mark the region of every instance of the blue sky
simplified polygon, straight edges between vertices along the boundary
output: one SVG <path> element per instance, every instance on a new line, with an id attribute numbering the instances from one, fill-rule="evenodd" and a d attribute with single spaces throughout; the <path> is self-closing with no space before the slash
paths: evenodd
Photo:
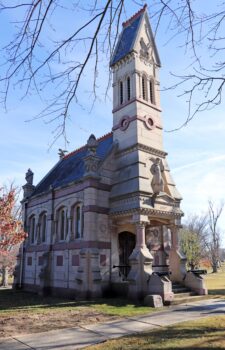
<path id="1" fill-rule="evenodd" d="M 220 106 L 210 111 L 200 113 L 184 128 L 175 132 L 164 132 L 164 139 L 165 151 L 169 152 L 168 159 L 170 169 L 178 189 L 183 197 L 182 208 L 187 217 L 190 213 L 200 214 L 207 209 L 207 203 L 210 198 L 217 204 L 225 198 L 225 188 L 224 184 L 225 174 L 225 121 L 224 114 L 225 101 Z M 0 174 L 0 184 L 6 184 L 12 181 L 19 186 L 25 183 L 24 175 L 29 167 L 34 171 L 34 181 L 36 185 L 46 173 L 58 160 L 58 148 L 65 148 L 63 137 L 49 148 L 53 138 L 54 123 L 47 124 L 41 119 L 30 121 L 43 105 L 37 97 L 31 95 L 22 101 L 18 98 L 18 89 L 11 95 L 7 113 L 1 107 L 0 112 L 1 127 L 0 148 L 1 169 Z M 109 98 L 104 98 L 105 84 L 99 84 L 99 99 L 91 110 L 88 76 L 88 72 L 81 85 L 80 106 L 74 104 L 71 114 L 71 118 L 68 122 L 68 136 L 70 143 L 65 147 L 70 151 L 85 144 L 90 134 L 93 133 L 98 137 L 110 131 L 112 126 L 112 108 L 111 91 L 109 91 Z M 186 72 L 188 65 L 188 56 L 180 46 L 179 38 L 166 44 L 165 31 L 162 27 L 156 40 L 162 64 L 161 73 L 161 89 L 174 81 L 169 72 Z M 169 130 L 181 125 L 187 116 L 187 104 L 185 98 L 177 98 L 179 91 L 170 90 L 161 92 L 161 100 L 164 129 Z M 10 33 L 8 29 L 8 22 L 13 19 L 6 14 L 0 25 L 4 35 L 0 40 L 6 42 Z M 102 68 L 99 72 L 99 82 L 107 81 L 108 72 L 107 67 L 108 62 L 104 59 L 101 63 Z M 223 231 L 225 226 L 225 210 L 220 221 L 220 225 Z M 68 31 L 67 24 L 59 25 L 63 37 L 63 31 Z M 137 7 L 133 6 L 127 14 L 128 17 L 136 11 Z M 225 237 L 222 244 L 225 245 Z"/>

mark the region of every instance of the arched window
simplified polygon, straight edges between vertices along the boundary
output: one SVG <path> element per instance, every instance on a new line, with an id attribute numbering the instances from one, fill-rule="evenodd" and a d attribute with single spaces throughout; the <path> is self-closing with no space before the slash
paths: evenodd
<path id="1" fill-rule="evenodd" d="M 149 81 L 149 91 L 150 97 L 150 101 L 153 105 L 155 103 L 154 96 L 154 83 L 152 79 Z"/>
<path id="2" fill-rule="evenodd" d="M 65 211 L 63 208 L 60 212 L 60 227 L 59 225 L 60 229 L 60 240 L 64 240 L 65 234 Z"/>
<path id="3" fill-rule="evenodd" d="M 35 242 L 35 231 L 36 227 L 35 222 L 35 218 L 36 217 L 32 216 L 29 221 L 30 227 L 29 231 L 30 235 L 30 242 L 33 243 Z"/>
<path id="4" fill-rule="evenodd" d="M 147 100 L 147 80 L 145 76 L 143 76 L 142 79 L 142 98 L 145 100 Z"/>
<path id="5" fill-rule="evenodd" d="M 124 101 L 123 96 L 123 83 L 121 80 L 119 84 L 120 98 L 120 104 L 123 104 L 123 99 Z"/>
<path id="6" fill-rule="evenodd" d="M 42 242 L 46 242 L 46 234 L 47 220 L 47 216 L 45 212 L 43 215 L 42 213 L 41 220 L 41 240 Z"/>
<path id="7" fill-rule="evenodd" d="M 67 211 L 65 207 L 62 207 L 62 208 L 58 210 L 57 215 L 57 221 L 56 225 L 57 237 L 58 240 L 62 241 L 66 239 L 67 231 L 68 231 L 67 216 Z"/>
<path id="8" fill-rule="evenodd" d="M 130 77 L 128 77 L 127 80 L 127 100 L 129 101 L 131 97 L 131 90 L 130 81 Z"/>
<path id="9" fill-rule="evenodd" d="M 73 231 L 75 234 L 75 238 L 82 238 L 83 236 L 83 213 L 82 206 L 83 205 L 79 204 L 75 206 L 73 212 Z"/>

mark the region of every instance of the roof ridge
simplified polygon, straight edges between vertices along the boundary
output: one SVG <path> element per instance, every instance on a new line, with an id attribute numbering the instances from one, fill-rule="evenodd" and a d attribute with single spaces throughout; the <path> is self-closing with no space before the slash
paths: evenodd
<path id="1" fill-rule="evenodd" d="M 75 154 L 83 150 L 87 147 L 87 145 L 83 145 L 85 146 L 82 146 L 69 153 L 62 158 L 65 159 L 66 159 Z M 106 134 L 105 134 L 102 136 L 96 139 L 97 143 L 99 141 L 101 141 L 111 136 L 112 136 L 112 134 L 114 133 L 110 132 Z"/>
<path id="2" fill-rule="evenodd" d="M 138 17 L 139 17 L 139 15 L 143 13 L 147 7 L 147 4 L 145 4 L 144 7 L 137 12 L 131 17 L 126 21 L 122 23 L 123 27 L 125 27 L 129 25 Z"/>

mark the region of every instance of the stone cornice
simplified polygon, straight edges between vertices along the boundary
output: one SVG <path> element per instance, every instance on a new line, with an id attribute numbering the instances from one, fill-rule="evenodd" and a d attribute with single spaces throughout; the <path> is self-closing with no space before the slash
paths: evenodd
<path id="1" fill-rule="evenodd" d="M 31 245 L 27 246 L 25 250 L 27 253 L 36 252 L 61 251 L 64 250 L 69 250 L 87 248 L 109 249 L 110 249 L 111 245 L 111 243 L 106 241 L 92 241 L 78 240 L 77 238 L 77 240 L 69 242 L 58 242 L 53 244 L 37 245 Z"/>
<path id="2" fill-rule="evenodd" d="M 111 218 L 127 216 L 128 215 L 133 215 L 134 213 L 139 214 L 151 216 L 158 216 L 166 218 L 180 218 L 184 215 L 182 211 L 181 210 L 177 211 L 165 211 L 152 208 L 137 208 L 135 209 L 122 210 L 118 211 L 112 212 L 109 214 Z"/>
<path id="3" fill-rule="evenodd" d="M 113 113 L 117 112 L 130 104 L 136 102 L 138 102 L 152 108 L 153 109 L 159 112 L 162 112 L 162 110 L 158 107 L 155 105 L 150 103 L 150 102 L 142 100 L 143 99 L 136 98 L 132 98 L 131 100 L 113 109 L 112 112 Z"/>
<path id="4" fill-rule="evenodd" d="M 143 144 L 137 143 L 136 145 L 126 148 L 120 151 L 116 152 L 116 155 L 117 157 L 125 155 L 138 150 L 141 151 L 143 151 L 149 153 L 149 154 L 164 158 L 167 156 L 167 153 L 163 151 L 155 149 L 156 148 L 150 147 L 148 146 Z"/>

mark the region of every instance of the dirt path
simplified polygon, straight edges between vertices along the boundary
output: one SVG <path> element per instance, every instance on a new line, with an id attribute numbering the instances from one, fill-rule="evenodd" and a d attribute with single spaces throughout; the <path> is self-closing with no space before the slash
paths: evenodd
<path id="1" fill-rule="evenodd" d="M 4 338 L 21 334 L 27 334 L 32 333 L 43 332 L 55 329 L 60 329 L 70 327 L 74 327 L 85 324 L 90 324 L 99 322 L 103 322 L 109 320 L 118 319 L 118 317 L 105 315 L 99 312 L 85 309 L 86 310 L 72 310 L 62 311 L 58 312 L 49 310 L 45 312 L 34 313 L 21 311 L 21 313 L 18 312 L 16 315 L 0 315 L 0 338 Z"/>

